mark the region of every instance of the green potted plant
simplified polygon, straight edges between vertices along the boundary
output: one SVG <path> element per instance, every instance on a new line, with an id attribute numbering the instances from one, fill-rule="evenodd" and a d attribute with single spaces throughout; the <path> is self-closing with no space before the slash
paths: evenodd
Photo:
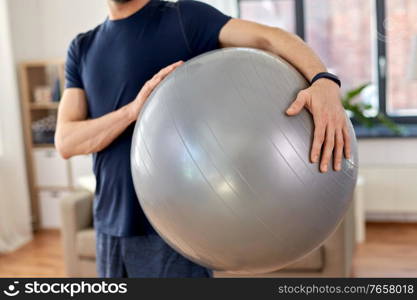
<path id="1" fill-rule="evenodd" d="M 372 105 L 355 100 L 371 83 L 366 83 L 354 89 L 347 91 L 342 98 L 342 102 L 345 110 L 349 112 L 353 118 L 355 120 L 367 128 L 372 128 L 379 124 L 384 126 L 394 133 L 400 135 L 404 133 L 404 129 L 381 113 L 379 113 L 374 117 L 369 117 L 367 113 L 368 112 L 373 109 Z"/>

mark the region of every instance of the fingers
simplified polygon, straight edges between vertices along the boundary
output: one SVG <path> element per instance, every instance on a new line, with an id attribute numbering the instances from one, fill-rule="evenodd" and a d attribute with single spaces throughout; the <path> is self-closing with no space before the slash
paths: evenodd
<path id="1" fill-rule="evenodd" d="M 340 91 L 336 86 L 322 87 L 314 85 L 298 93 L 296 99 L 287 110 L 287 114 L 291 116 L 299 113 L 303 107 L 307 108 L 313 116 L 314 122 L 314 133 L 312 146 L 310 156 L 311 163 L 320 163 L 319 168 L 321 172 L 326 172 L 332 167 L 336 171 L 342 170 L 343 153 L 348 160 L 351 156 L 351 140 L 350 131 L 348 125 L 349 122 L 340 100 Z M 330 166 L 330 162 L 333 158 L 332 166 Z"/>
<path id="2" fill-rule="evenodd" d="M 299 114 L 306 104 L 308 99 L 308 94 L 303 91 L 300 91 L 298 94 L 296 99 L 287 110 L 286 112 L 288 115 L 293 116 Z"/>
<path id="3" fill-rule="evenodd" d="M 311 151 L 311 162 L 316 164 L 319 160 L 320 155 L 323 144 L 325 139 L 325 135 L 326 129 L 325 124 L 322 120 L 318 118 L 314 118 L 314 123 L 315 127 L 314 132 L 313 143 Z"/>
<path id="4" fill-rule="evenodd" d="M 160 81 L 164 79 L 167 76 L 174 70 L 183 63 L 183 61 L 179 61 L 166 67 L 160 70 L 154 77 L 160 79 Z"/>
<path id="5" fill-rule="evenodd" d="M 344 139 L 342 130 L 336 130 L 335 137 L 335 142 L 334 161 L 334 166 L 333 166 L 335 171 L 340 171 L 341 169 L 343 153 L 344 145 Z"/>
<path id="6" fill-rule="evenodd" d="M 347 126 L 344 126 L 342 131 L 344 140 L 344 147 L 345 157 L 346 159 L 350 159 L 351 157 L 351 137 L 349 133 L 349 128 L 348 130 Z"/>
<path id="7" fill-rule="evenodd" d="M 315 123 L 317 124 L 315 128 L 313 144 L 311 154 L 311 159 L 312 163 L 317 163 L 321 153 L 320 171 L 324 173 L 328 171 L 331 158 L 333 157 L 333 167 L 335 171 L 341 171 L 342 167 L 343 154 L 345 151 L 345 157 L 349 160 L 351 153 L 350 142 L 351 138 L 348 130 L 345 126 L 343 129 L 336 129 L 332 123 L 325 125 L 316 120 Z"/>
<path id="8" fill-rule="evenodd" d="M 324 145 L 324 149 L 322 154 L 322 158 L 320 164 L 320 171 L 324 173 L 328 171 L 328 166 L 333 153 L 333 151 L 335 144 L 335 129 L 330 126 L 329 125 L 326 129 L 326 139 Z"/>
<path id="9" fill-rule="evenodd" d="M 145 84 L 142 88 L 139 94 L 139 98 L 143 101 L 146 100 L 159 83 L 162 81 L 172 72 L 179 66 L 184 63 L 182 62 L 184 61 L 180 61 L 166 67 L 162 69 L 156 74 L 148 81 Z"/>
<path id="10" fill-rule="evenodd" d="M 142 102 L 147 99 L 152 92 L 156 86 L 160 81 L 154 79 L 146 82 L 139 93 L 138 97 L 141 102 L 142 100 Z"/>
<path id="11" fill-rule="evenodd" d="M 329 124 L 326 129 L 326 137 L 322 157 L 320 164 L 320 171 L 324 173 L 328 171 L 329 165 L 332 156 L 333 154 L 333 167 L 335 171 L 341 171 L 342 167 L 343 151 L 345 153 L 346 158 L 350 158 L 350 137 L 349 133 L 345 127 L 342 129 L 334 129 L 333 125 Z"/>

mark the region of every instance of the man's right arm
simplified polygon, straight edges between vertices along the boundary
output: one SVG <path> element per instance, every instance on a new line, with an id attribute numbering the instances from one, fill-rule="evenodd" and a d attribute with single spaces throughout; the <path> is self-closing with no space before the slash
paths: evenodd
<path id="1" fill-rule="evenodd" d="M 76 155 L 95 153 L 101 151 L 114 141 L 126 128 L 136 120 L 145 102 L 156 86 L 177 67 L 183 62 L 178 62 L 163 69 L 145 84 L 135 99 L 130 103 L 113 112 L 107 114 L 99 118 L 93 119 L 87 119 L 87 101 L 85 93 L 83 89 L 75 88 L 67 88 L 64 92 L 59 108 L 58 115 L 57 128 L 55 136 L 55 146 L 63 158 L 67 159 Z"/>

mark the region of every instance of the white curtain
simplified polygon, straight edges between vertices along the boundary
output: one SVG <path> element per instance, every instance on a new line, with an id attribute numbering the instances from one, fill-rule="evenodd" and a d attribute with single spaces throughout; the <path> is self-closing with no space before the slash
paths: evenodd
<path id="1" fill-rule="evenodd" d="M 7 1 L 0 0 L 0 110 L 0 253 L 12 251 L 31 239 L 32 234 L 31 225 L 29 199 L 26 177 L 20 108 L 16 79 L 15 62 L 14 64 L 10 35 Z"/>
<path id="2" fill-rule="evenodd" d="M 226 14 L 233 17 L 237 17 L 238 15 L 238 5 L 237 0 L 200 0 L 198 1 L 204 2 L 211 5 Z"/>
<path id="3" fill-rule="evenodd" d="M 238 15 L 238 0 L 195 0 L 198 1 L 203 2 L 208 4 L 216 8 L 221 11 L 225 14 L 233 17 L 237 17 Z M 167 0 L 174 2 L 179 1 L 177 0 Z"/>

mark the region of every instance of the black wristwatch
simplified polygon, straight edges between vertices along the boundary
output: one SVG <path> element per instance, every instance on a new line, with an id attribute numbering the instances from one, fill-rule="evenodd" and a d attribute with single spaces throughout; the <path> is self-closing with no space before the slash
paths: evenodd
<path id="1" fill-rule="evenodd" d="M 310 81 L 310 85 L 311 85 L 318 80 L 324 78 L 330 80 L 334 82 L 340 87 L 341 87 L 341 82 L 339 78 L 335 75 L 331 73 L 327 72 L 321 72 L 314 76 L 312 80 Z"/>

